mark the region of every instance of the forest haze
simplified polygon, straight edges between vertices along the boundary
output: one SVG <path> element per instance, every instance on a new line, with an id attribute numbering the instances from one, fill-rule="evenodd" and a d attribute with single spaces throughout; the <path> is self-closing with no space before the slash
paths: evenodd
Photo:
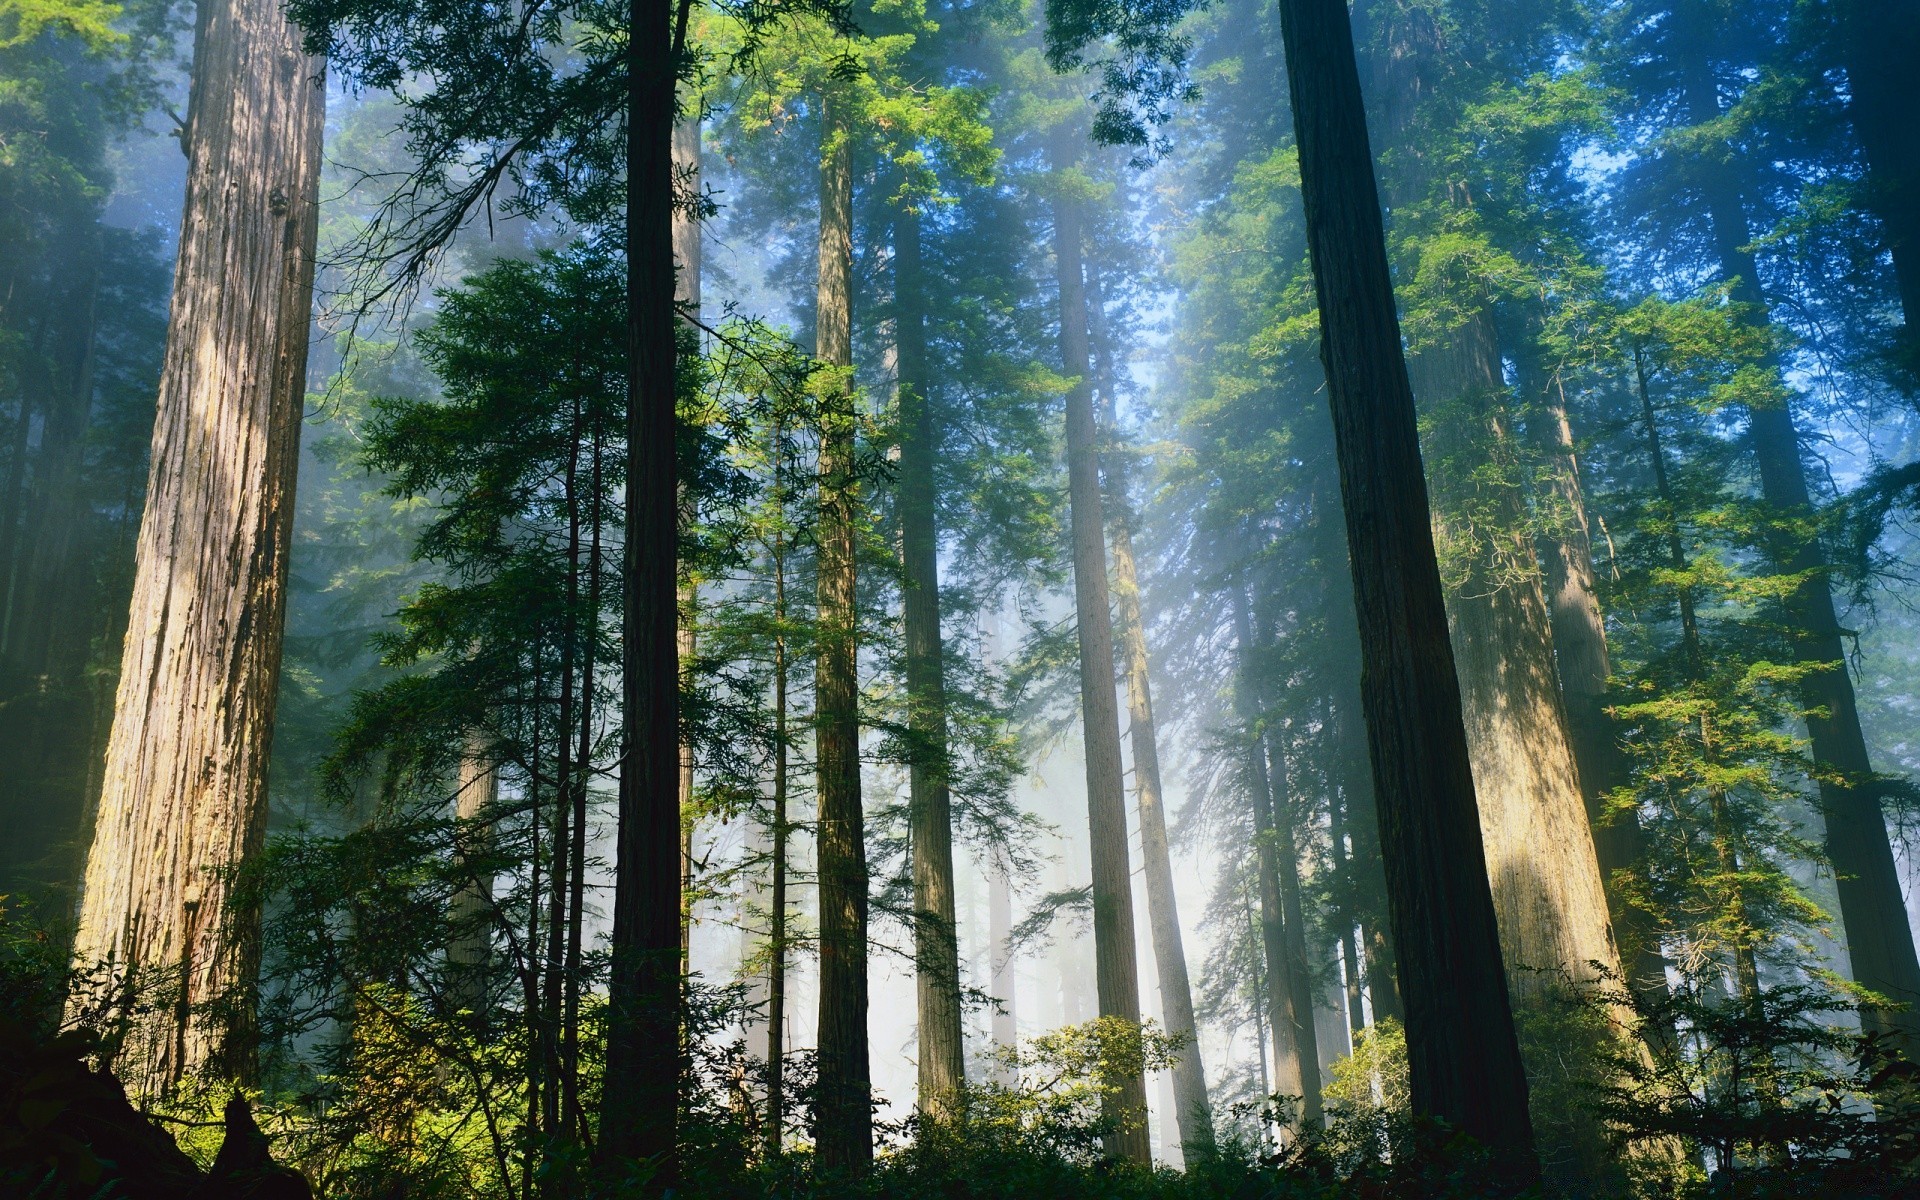
<path id="1" fill-rule="evenodd" d="M 38 1198 L 977 1198 L 1902 1197 L 1920 1194 L 1920 102 L 1920 0 L 0 0 L 0 1193 Z"/>

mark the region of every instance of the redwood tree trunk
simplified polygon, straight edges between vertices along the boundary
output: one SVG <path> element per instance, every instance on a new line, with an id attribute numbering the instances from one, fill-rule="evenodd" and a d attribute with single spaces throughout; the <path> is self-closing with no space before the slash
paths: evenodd
<path id="1" fill-rule="evenodd" d="M 1097 987 L 1100 1015 L 1139 1024 L 1140 1012 L 1128 842 L 1106 562 L 1105 540 L 1090 379 L 1091 367 L 1078 200 L 1063 188 L 1053 200 L 1063 370 L 1076 381 L 1066 396 L 1066 444 L 1091 855 Z M 1136 1070 L 1112 1080 L 1104 1111 L 1117 1125 L 1106 1141 L 1108 1153 L 1144 1164 L 1151 1161 L 1144 1076 Z M 1065 159 L 1056 159 L 1056 177 L 1069 182 Z"/>
<path id="2" fill-rule="evenodd" d="M 820 985 L 817 1035 L 818 1079 L 816 1144 L 822 1166 L 859 1171 L 871 1161 L 873 1144 L 867 1025 L 867 874 L 860 778 L 856 608 L 856 531 L 858 492 L 854 460 L 856 419 L 851 384 L 842 377 L 821 396 L 817 592 L 819 631 L 815 676 Z M 816 358 L 833 368 L 851 366 L 852 179 L 850 129 L 842 97 L 823 97 Z"/>
<path id="3" fill-rule="evenodd" d="M 324 99 L 323 62 L 302 52 L 300 31 L 269 0 L 209 0 L 197 45 L 187 189 L 133 596 L 99 809 L 76 930 L 75 955 L 81 963 L 110 962 L 116 976 L 177 976 L 179 1002 L 137 1019 L 120 1070 L 136 1093 L 150 1094 L 192 1073 L 210 1072 L 245 1081 L 254 1071 L 253 989 L 258 967 L 258 910 L 233 901 L 229 870 L 258 853 L 264 840 L 266 764 L 277 690 L 310 319 Z"/>
<path id="4" fill-rule="evenodd" d="M 656 1193 L 672 1186 L 679 1100 L 681 979 L 679 671 L 678 662 L 675 270 L 673 239 L 672 133 L 675 120 L 673 5 L 667 0 L 629 0 L 626 242 L 629 357 L 627 432 L 627 490 L 623 638 L 622 743 L 605 1078 L 598 1152 L 616 1170 L 622 1159 L 652 1160 L 660 1167 L 650 1187 Z"/>
<path id="5" fill-rule="evenodd" d="M 936 429 L 926 387 L 926 357 L 919 215 L 909 208 L 895 216 L 897 351 L 900 437 L 899 492 L 903 568 L 905 661 L 909 730 L 913 745 L 909 784 L 918 1029 L 918 1102 L 929 1114 L 952 1115 L 955 1095 L 965 1082 L 959 959 L 957 941 L 947 727 L 939 584 L 936 476 Z"/>
<path id="6" fill-rule="evenodd" d="M 1172 1067 L 1173 1104 L 1181 1147 L 1192 1154 L 1213 1149 L 1215 1138 L 1179 916 L 1168 836 L 1138 570 L 1133 547 L 1133 522 L 1127 457 L 1124 451 L 1106 456 L 1103 497 L 1111 538 L 1115 611 L 1128 695 L 1128 723 L 1151 937 L 1155 958 L 1162 1016 L 1167 1032 L 1188 1042 Z M 1090 268 L 1090 330 L 1100 352 L 1098 370 L 1108 437 L 1117 436 L 1115 351 L 1100 313 L 1099 274 Z"/>
<path id="7" fill-rule="evenodd" d="M 1144 874 L 1162 1012 L 1167 1032 L 1188 1041 L 1171 1071 L 1181 1146 L 1191 1153 L 1213 1148 L 1215 1139 L 1176 897 L 1165 811 L 1149 670 L 1124 466 L 1115 460 L 1110 469 L 1108 482 L 1113 498 L 1112 540 L 1118 624 L 1126 672 L 1131 742 Z"/>
<path id="8" fill-rule="evenodd" d="M 485 1023 L 487 1011 L 493 900 L 491 875 L 483 866 L 469 865 L 472 859 L 486 860 L 491 847 L 491 828 L 484 821 L 497 801 L 497 772 L 484 738 L 472 733 L 460 758 L 454 800 L 454 815 L 459 827 L 455 864 L 465 876 L 449 904 L 450 941 L 447 949 L 450 999 Z"/>
<path id="9" fill-rule="evenodd" d="M 1557 386 L 1543 395 L 1535 436 L 1547 453 L 1552 488 L 1568 523 L 1567 532 L 1547 542 L 1541 557 L 1550 612 L 1558 680 L 1612 922 L 1628 987 L 1654 998 L 1666 990 L 1665 960 L 1644 913 L 1621 896 L 1612 884 L 1615 873 L 1630 869 L 1645 853 L 1645 835 L 1634 815 L 1602 821 L 1604 797 L 1627 782 L 1628 770 L 1616 723 L 1608 712 L 1607 683 L 1611 671 L 1606 632 L 1595 583 L 1590 522 L 1571 425 Z"/>
<path id="10" fill-rule="evenodd" d="M 1404 360 L 1348 15 L 1343 0 L 1280 0 L 1289 84 L 1350 552 L 1363 664 L 1362 686 L 1407 1032 L 1412 1103 L 1415 1112 L 1440 1117 L 1495 1149 L 1517 1185 L 1537 1178 L 1525 1081 L 1509 1005 L 1426 494 L 1412 392 Z"/>

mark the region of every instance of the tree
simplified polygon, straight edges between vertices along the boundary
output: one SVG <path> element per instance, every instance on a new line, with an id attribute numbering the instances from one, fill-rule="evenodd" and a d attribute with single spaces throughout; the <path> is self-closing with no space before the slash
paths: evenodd
<path id="1" fill-rule="evenodd" d="M 155 1094 L 204 1069 L 244 1081 L 254 1072 L 252 985 L 258 970 L 258 912 L 228 911 L 233 870 L 259 851 L 264 836 L 266 760 L 277 688 L 311 301 L 324 95 L 321 60 L 303 51 L 299 29 L 272 3 L 214 0 L 196 31 L 192 113 L 183 137 L 190 161 L 176 280 L 119 693 L 73 951 L 80 961 L 109 963 L 118 979 L 175 981 L 177 999 L 137 1022 L 120 1066 L 139 1093 Z M 236 288 L 235 279 L 260 281 L 259 289 Z"/>
<path id="2" fill-rule="evenodd" d="M 1880 219 L 1903 314 L 1911 369 L 1920 369 L 1920 130 L 1904 69 L 1920 56 L 1920 6 L 1909 0 L 1869 6 L 1864 0 L 1844 0 L 1839 6 L 1839 58 L 1845 69 L 1850 100 L 1848 112 L 1867 164 L 1866 204 Z"/>
<path id="3" fill-rule="evenodd" d="M 1526 1086 L 1511 1018 L 1436 560 L 1434 555 L 1411 389 L 1400 341 L 1348 15 L 1338 0 L 1282 0 L 1281 11 L 1307 224 L 1340 472 L 1363 661 L 1363 689 L 1407 1031 L 1414 1110 L 1447 1119 L 1504 1155 L 1516 1183 L 1536 1174 Z"/>
<path id="4" fill-rule="evenodd" d="M 821 362 L 818 546 L 818 651 L 815 668 L 818 877 L 820 894 L 819 1090 L 816 1135 L 824 1166 L 860 1170 L 872 1157 L 872 1119 L 867 1030 L 867 876 L 864 813 L 861 805 L 857 660 L 856 553 L 859 491 L 855 464 L 856 414 L 852 378 L 852 131 L 842 96 L 821 96 L 820 204 L 815 358 Z"/>
<path id="5" fill-rule="evenodd" d="M 622 758 L 606 1072 L 598 1151 L 609 1160 L 634 1159 L 656 1164 L 655 1188 L 671 1187 L 680 1090 L 681 892 L 677 463 L 673 130 L 678 116 L 675 90 L 683 59 L 690 0 L 630 0 L 624 57 L 626 114 L 625 229 L 628 310 L 627 517 L 623 633 Z"/>
<path id="6" fill-rule="evenodd" d="M 1064 372 L 1074 379 L 1066 398 L 1066 439 L 1082 725 L 1087 777 L 1097 984 L 1101 1016 L 1139 1023 L 1140 1010 L 1124 790 L 1119 735 L 1105 538 L 1093 409 L 1091 365 L 1081 228 L 1082 180 L 1068 155 L 1056 150 L 1053 207 L 1055 264 L 1060 304 L 1060 352 Z M 1108 1152 L 1140 1162 L 1150 1161 L 1144 1078 L 1137 1070 L 1124 1073 L 1103 1103 L 1115 1129 L 1107 1138 Z"/>
<path id="7" fill-rule="evenodd" d="M 1804 531 L 1816 512 L 1791 388 L 1759 389 L 1744 430 L 1760 499 L 1773 510 L 1774 532 L 1763 549 L 1777 570 L 1802 581 L 1780 601 L 1780 611 L 1797 631 L 1792 653 L 1800 666 L 1813 667 L 1800 682 L 1813 758 L 1819 765 L 1826 857 L 1834 870 L 1854 981 L 1906 1008 L 1865 1007 L 1862 1020 L 1871 1029 L 1913 1036 L 1920 1026 L 1911 1001 L 1920 995 L 1920 971 L 1875 776 L 1860 721 L 1823 547 Z M 1759 135 L 1732 104 L 1753 61 L 1771 49 L 1762 25 L 1733 28 L 1718 9 L 1692 1 L 1654 8 L 1664 20 L 1605 48 L 1610 66 L 1639 95 L 1664 99 L 1672 137 L 1659 142 L 1646 163 L 1670 168 L 1656 175 L 1643 168 L 1632 178 L 1633 211 L 1680 200 L 1670 212 L 1684 227 L 1688 259 L 1728 288 L 1728 295 L 1757 330 L 1771 330 L 1777 322 L 1749 220 L 1772 211 L 1778 202 L 1761 183 L 1772 167 L 1752 145 Z M 1787 367 L 1776 352 L 1771 369 L 1778 375 Z"/>
<path id="8" fill-rule="evenodd" d="M 953 1097 L 965 1081 L 959 958 L 955 923 L 949 754 L 942 640 L 935 483 L 937 443 L 926 383 L 927 357 L 919 213 L 908 209 L 895 217 L 894 230 L 897 357 L 900 437 L 899 492 L 908 721 L 915 745 L 909 774 L 917 1004 L 919 1023 L 918 1092 L 921 1109 L 936 1114 L 950 1113 Z"/>
<path id="9" fill-rule="evenodd" d="M 1258 860 L 1261 935 L 1267 970 L 1265 992 L 1275 1051 L 1275 1089 L 1280 1095 L 1300 1097 L 1299 1122 L 1312 1126 L 1321 1118 L 1321 1087 L 1319 1057 L 1313 1022 L 1313 1000 L 1304 948 L 1303 914 L 1299 901 L 1297 851 L 1284 776 L 1285 757 L 1270 757 L 1263 691 L 1256 676 L 1258 649 L 1245 588 L 1235 583 L 1232 599 L 1239 672 L 1236 691 L 1246 728 L 1249 786 Z"/>

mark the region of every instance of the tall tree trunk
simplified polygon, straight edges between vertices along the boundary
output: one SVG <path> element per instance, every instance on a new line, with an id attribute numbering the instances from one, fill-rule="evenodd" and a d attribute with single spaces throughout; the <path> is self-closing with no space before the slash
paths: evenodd
<path id="1" fill-rule="evenodd" d="M 450 999 L 484 1023 L 488 1016 L 489 968 L 493 910 L 492 877 L 488 869 L 473 862 L 490 856 L 492 830 L 486 819 L 498 800 L 497 771 L 485 738 L 476 732 L 469 735 L 459 762 L 453 812 L 458 828 L 454 866 L 464 876 L 449 905 L 450 942 L 446 953 L 450 970 Z"/>
<path id="2" fill-rule="evenodd" d="M 1343 0 L 1279 0 L 1289 84 L 1347 529 L 1362 655 L 1362 687 L 1408 1043 L 1413 1110 L 1444 1119 L 1494 1149 L 1517 1185 L 1538 1178 L 1524 1076 L 1512 1021 L 1430 521 L 1411 386 L 1406 371 L 1348 15 Z"/>
<path id="3" fill-rule="evenodd" d="M 1306 930 L 1298 856 L 1298 843 L 1287 776 L 1288 762 L 1280 749 L 1277 731 L 1269 731 L 1263 740 L 1268 763 L 1269 828 L 1275 848 L 1287 970 L 1286 975 L 1291 994 L 1289 1007 L 1295 1030 L 1294 1040 L 1300 1062 L 1302 1090 L 1302 1120 L 1311 1125 L 1321 1120 L 1321 1058 L 1315 1014 L 1315 990 L 1306 940 Z"/>
<path id="4" fill-rule="evenodd" d="M 918 1029 L 918 1102 L 927 1113 L 949 1117 L 965 1076 L 956 917 L 946 709 L 939 583 L 936 477 L 937 434 L 927 390 L 927 361 L 919 214 L 903 208 L 894 221 L 897 361 L 901 439 L 898 477 L 903 567 L 905 661 L 909 730 L 914 745 L 909 779 Z"/>
<path id="5" fill-rule="evenodd" d="M 1298 892 L 1298 878 L 1290 813 L 1283 818 L 1279 807 L 1285 803 L 1285 783 L 1273 774 L 1283 764 L 1268 759 L 1261 685 L 1256 675 L 1254 634 L 1245 589 L 1236 583 L 1233 596 L 1235 635 L 1240 659 L 1236 695 L 1241 718 L 1247 725 L 1250 800 L 1253 814 L 1260 889 L 1260 926 L 1267 967 L 1266 1001 L 1274 1041 L 1275 1087 L 1280 1094 L 1300 1098 L 1299 1123 L 1312 1124 L 1320 1119 L 1321 1089 L 1316 1032 L 1313 1025 L 1311 985 L 1307 971 Z"/>
<path id="6" fill-rule="evenodd" d="M 991 990 L 995 1005 L 991 1018 L 991 1039 L 996 1050 L 1016 1047 L 1018 1039 L 1017 980 L 1011 940 L 1014 926 L 1011 882 L 1007 865 L 997 861 L 989 870 L 989 943 Z M 1017 1086 L 1018 1080 L 1009 1068 L 996 1066 L 996 1081 L 1007 1087 Z"/>
<path id="7" fill-rule="evenodd" d="M 774 747 L 772 811 L 770 820 L 769 953 L 768 997 L 766 1151 L 771 1158 L 783 1145 L 785 1121 L 786 981 L 787 947 L 787 890 L 789 747 L 788 693 L 790 668 L 787 636 L 786 551 L 783 525 L 777 523 L 771 554 L 773 580 L 774 664 Z M 773 491 L 777 503 L 785 504 L 782 479 L 786 454 L 784 429 L 776 422 L 772 435 Z M 775 521 L 784 522 L 784 512 Z"/>
<path id="8" fill-rule="evenodd" d="M 265 837 L 266 761 L 277 690 L 310 318 L 324 98 L 322 61 L 301 51 L 300 31 L 266 0 L 212 0 L 197 44 L 187 189 L 130 619 L 93 845 L 87 864 L 74 950 L 80 963 L 110 962 L 117 977 L 177 975 L 179 1004 L 136 1019 L 123 1078 L 144 1095 L 203 1070 L 246 1081 L 255 1070 L 253 991 L 258 969 L 258 910 L 234 897 L 229 870 L 258 853 Z"/>
<path id="9" fill-rule="evenodd" d="M 1133 546 L 1133 522 L 1127 457 L 1121 450 L 1105 457 L 1103 503 L 1109 520 L 1117 623 L 1127 683 L 1129 730 L 1151 936 L 1157 970 L 1161 1010 L 1167 1033 L 1187 1041 L 1172 1069 L 1175 1113 L 1182 1149 L 1191 1155 L 1214 1148 L 1215 1139 L 1180 923 L 1168 837 L 1138 571 Z M 1093 302 L 1089 307 L 1093 340 L 1099 347 L 1099 377 L 1108 437 L 1117 437 L 1115 354 L 1102 322 L 1098 271 L 1088 270 Z"/>
<path id="10" fill-rule="evenodd" d="M 1066 444 L 1091 852 L 1097 987 L 1100 1015 L 1139 1024 L 1140 1013 L 1128 841 L 1109 602 L 1104 529 L 1091 390 L 1091 370 L 1078 198 L 1069 190 L 1077 175 L 1068 156 L 1056 154 L 1054 167 L 1060 185 L 1052 200 L 1060 307 L 1060 340 L 1064 372 L 1076 380 L 1066 396 Z M 1151 1161 L 1144 1076 L 1136 1069 L 1109 1080 L 1104 1112 L 1116 1125 L 1105 1141 L 1108 1153 L 1144 1164 Z"/>
<path id="11" fill-rule="evenodd" d="M 1556 669 L 1574 753 L 1627 987 L 1653 1000 L 1666 991 L 1665 961 L 1656 936 L 1642 911 L 1627 901 L 1613 884 L 1615 873 L 1629 870 L 1646 853 L 1646 838 L 1637 818 L 1631 814 L 1609 821 L 1603 815 L 1605 796 L 1627 782 L 1628 771 L 1617 725 L 1608 712 L 1607 683 L 1611 671 L 1609 650 L 1595 582 L 1589 513 L 1564 397 L 1556 381 L 1541 381 L 1540 406 L 1533 433 L 1545 452 L 1550 472 L 1549 484 L 1566 520 L 1566 532 L 1545 542 L 1541 558 L 1550 606 Z"/>
<path id="12" fill-rule="evenodd" d="M 627 278 L 628 330 L 627 492 L 623 632 L 622 740 L 606 1062 L 598 1151 L 614 1170 L 624 1160 L 649 1160 L 659 1165 L 649 1190 L 662 1192 L 673 1185 L 680 1077 L 681 948 L 679 766 L 675 269 L 673 239 L 672 133 L 675 120 L 675 69 L 684 40 L 687 7 L 668 0 L 630 0 L 628 12 Z"/>
<path id="13" fill-rule="evenodd" d="M 1850 92 L 1849 112 L 1867 163 L 1868 202 L 1883 224 L 1905 322 L 1906 351 L 1909 369 L 1920 373 L 1920 111 L 1910 73 L 1920 58 L 1920 0 L 1847 0 L 1841 6 L 1841 53 Z"/>
<path id="14" fill-rule="evenodd" d="M 1784 607 L 1799 635 L 1795 651 L 1801 664 L 1824 664 L 1801 683 L 1812 755 L 1823 769 L 1819 784 L 1828 859 L 1834 871 L 1854 981 L 1906 1008 L 1863 1007 L 1861 1015 L 1865 1030 L 1920 1038 L 1920 967 L 1858 709 L 1821 548 L 1815 540 L 1783 533 L 1767 551 L 1781 569 L 1805 576 Z M 1800 429 L 1788 403 L 1751 408 L 1748 436 L 1758 468 L 1761 496 L 1788 524 L 1810 520 L 1814 508 L 1800 449 Z M 1745 204 L 1738 181 L 1724 163 L 1714 163 L 1704 186 L 1719 274 L 1758 327 L 1770 326 L 1771 316 L 1748 239 Z M 1691 66 L 1686 99 L 1695 124 L 1717 119 L 1722 109 L 1710 65 L 1703 60 Z"/>
<path id="15" fill-rule="evenodd" d="M 871 1161 L 873 1147 L 871 1093 L 868 1054 L 867 879 L 860 777 L 856 607 L 856 528 L 859 500 L 854 460 L 856 418 L 851 384 L 844 376 L 832 382 L 821 397 L 817 589 L 819 630 L 815 678 L 820 982 L 817 1043 L 818 1083 L 816 1144 L 824 1167 L 860 1171 Z M 816 357 L 831 368 L 851 367 L 852 207 L 851 131 L 844 97 L 823 96 Z"/>

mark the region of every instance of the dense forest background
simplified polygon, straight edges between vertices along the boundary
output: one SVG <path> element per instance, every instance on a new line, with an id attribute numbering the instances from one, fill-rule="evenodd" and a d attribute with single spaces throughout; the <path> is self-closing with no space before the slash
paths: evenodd
<path id="1" fill-rule="evenodd" d="M 1915 570 L 1920 371 L 1920 4 L 1909 0 L 1397 0 L 1171 3 L 296 0 L 0 0 L 0 1043 L 0 1177 L 38 1197 L 132 1173 L 96 1143 L 40 1140 L 29 1045 L 82 1051 L 205 1168 L 237 1087 L 279 1159 L 325 1196 L 813 1195 L 1906 1195 L 1920 1169 L 1909 1037 L 1920 1035 L 1920 622 Z"/>

